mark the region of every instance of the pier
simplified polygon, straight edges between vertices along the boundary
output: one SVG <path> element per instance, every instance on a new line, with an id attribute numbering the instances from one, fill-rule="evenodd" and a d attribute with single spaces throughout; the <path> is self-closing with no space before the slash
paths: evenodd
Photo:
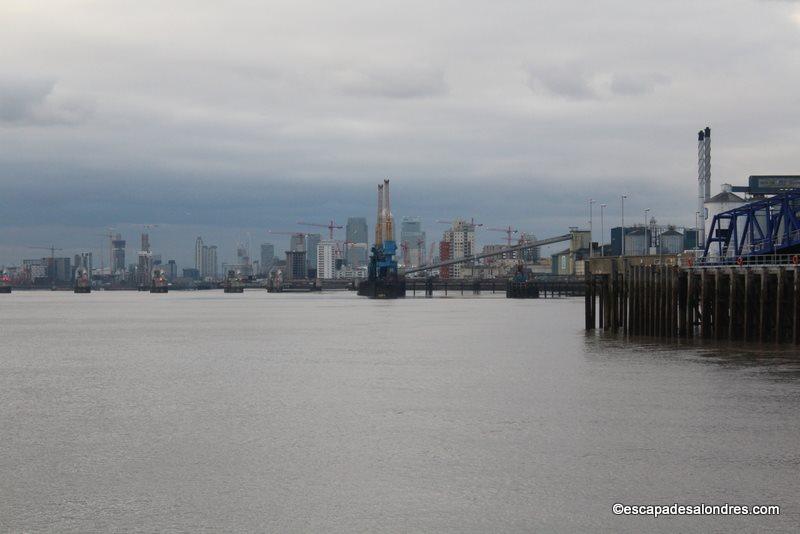
<path id="1" fill-rule="evenodd" d="M 675 256 L 610 257 L 594 258 L 586 262 L 585 325 L 587 330 L 599 329 L 631 335 L 681 339 L 694 338 L 789 343 L 800 344 L 800 267 L 797 256 L 771 256 L 753 257 L 729 263 L 703 262 L 679 255 Z"/>

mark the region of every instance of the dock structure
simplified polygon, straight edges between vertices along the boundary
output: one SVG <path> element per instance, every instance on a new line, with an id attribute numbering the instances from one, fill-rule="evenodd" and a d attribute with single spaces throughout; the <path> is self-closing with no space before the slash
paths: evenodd
<path id="1" fill-rule="evenodd" d="M 681 256 L 644 256 L 619 258 L 595 258 L 586 263 L 585 326 L 587 330 L 599 329 L 631 335 L 681 339 L 698 338 L 721 340 L 800 343 L 800 267 L 795 256 L 783 258 L 775 256 L 723 264 L 705 263 Z"/>

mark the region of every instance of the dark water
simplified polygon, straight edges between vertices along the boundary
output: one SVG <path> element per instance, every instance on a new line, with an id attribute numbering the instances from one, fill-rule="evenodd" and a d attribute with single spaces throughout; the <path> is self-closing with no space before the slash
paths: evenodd
<path id="1" fill-rule="evenodd" d="M 800 523 L 798 488 L 800 453 L 800 359 L 791 349 L 630 343 L 582 332 L 582 300 L 511 301 L 493 297 L 370 301 L 345 293 L 318 295 L 225 294 L 214 292 L 168 294 L 96 293 L 90 295 L 40 292 L 0 296 L 0 531 L 504 532 L 793 532 Z M 780 517 L 617 517 L 610 509 L 615 504 L 779 504 Z"/>

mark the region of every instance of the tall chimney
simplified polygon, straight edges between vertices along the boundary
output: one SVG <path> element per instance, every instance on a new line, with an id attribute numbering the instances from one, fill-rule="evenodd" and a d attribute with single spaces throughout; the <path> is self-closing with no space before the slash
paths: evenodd
<path id="1" fill-rule="evenodd" d="M 705 206 L 705 202 L 710 199 L 711 193 L 710 187 L 711 177 L 711 171 L 710 154 L 711 150 L 710 139 L 711 132 L 709 126 L 698 132 L 698 198 L 699 226 L 698 230 L 703 242 L 699 244 L 704 247 L 706 238 L 706 226 L 707 212 Z"/>

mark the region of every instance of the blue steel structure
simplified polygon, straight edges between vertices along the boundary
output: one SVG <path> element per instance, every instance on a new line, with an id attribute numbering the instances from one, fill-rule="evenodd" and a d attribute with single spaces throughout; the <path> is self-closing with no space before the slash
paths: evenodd
<path id="1" fill-rule="evenodd" d="M 800 251 L 800 189 L 792 189 L 766 199 L 758 200 L 716 215 L 712 222 L 705 246 L 705 258 L 717 257 L 722 262 L 750 256 L 781 254 L 792 254 Z"/>

